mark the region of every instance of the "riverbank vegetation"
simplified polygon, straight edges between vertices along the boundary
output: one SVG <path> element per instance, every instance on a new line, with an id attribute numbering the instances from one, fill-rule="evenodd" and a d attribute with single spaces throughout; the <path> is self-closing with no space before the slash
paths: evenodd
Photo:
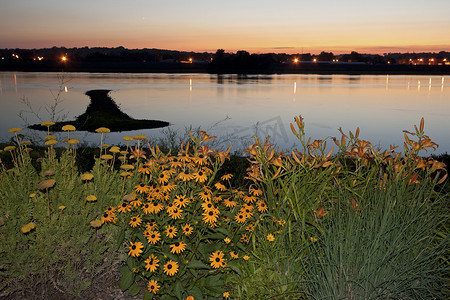
<path id="1" fill-rule="evenodd" d="M 290 127 L 297 137 L 299 147 L 289 152 L 281 152 L 269 140 L 256 140 L 240 155 L 231 155 L 231 149 L 214 149 L 214 137 L 201 130 L 193 131 L 173 149 L 158 146 L 142 134 L 124 138 L 126 146 L 103 145 L 103 138 L 110 130 L 104 127 L 97 128 L 100 147 L 89 150 L 92 164 L 80 166 L 79 141 L 73 137 L 74 126 L 66 125 L 67 138 L 58 142 L 52 134 L 53 122 L 43 122 L 48 129 L 43 152 L 19 135 L 20 127 L 9 130 L 14 143 L 2 147 L 0 179 L 0 296 L 12 299 L 57 296 L 67 298 L 102 298 L 113 283 L 130 297 L 149 299 L 342 299 L 444 299 L 449 297 L 449 194 L 446 165 L 430 155 L 437 146 L 424 132 L 424 121 L 405 134 L 404 149 L 379 150 L 368 141 L 359 138 L 359 131 L 342 133 L 339 139 L 310 140 L 304 133 L 305 125 L 300 115 Z"/>

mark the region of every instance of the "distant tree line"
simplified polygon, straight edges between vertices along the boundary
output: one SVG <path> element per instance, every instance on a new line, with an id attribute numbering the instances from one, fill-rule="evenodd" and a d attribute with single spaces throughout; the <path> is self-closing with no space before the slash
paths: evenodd
<path id="1" fill-rule="evenodd" d="M 158 64 L 169 63 L 173 64 L 182 63 L 202 64 L 202 68 L 210 72 L 275 72 L 289 68 L 295 68 L 295 63 L 314 72 L 314 66 L 307 63 L 327 64 L 346 63 L 355 63 L 369 65 L 402 64 L 418 64 L 419 60 L 427 63 L 439 61 L 443 62 L 450 61 L 450 52 L 428 53 L 387 53 L 383 55 L 373 54 L 363 54 L 353 51 L 348 54 L 335 55 L 331 52 L 322 51 L 319 55 L 308 53 L 299 53 L 295 54 L 277 53 L 252 54 L 244 50 L 233 53 L 227 52 L 223 49 L 218 49 L 215 53 L 203 52 L 204 53 L 157 49 L 127 49 L 123 47 L 108 48 L 104 47 L 90 47 L 75 48 L 54 47 L 41 49 L 0 49 L 0 67 L 2 61 L 11 63 L 15 60 L 31 62 L 40 59 L 50 62 L 60 62 L 63 56 L 67 57 L 67 62 L 109 63 L 153 63 Z"/>

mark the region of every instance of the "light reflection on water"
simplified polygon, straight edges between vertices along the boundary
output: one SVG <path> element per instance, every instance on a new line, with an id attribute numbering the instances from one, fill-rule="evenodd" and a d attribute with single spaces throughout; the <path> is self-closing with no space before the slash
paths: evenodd
<path id="1" fill-rule="evenodd" d="M 224 147 L 232 143 L 236 151 L 252 142 L 254 133 L 263 138 L 269 134 L 274 143 L 283 150 L 298 144 L 289 127 L 295 116 L 302 114 L 306 123 L 306 134 L 314 139 L 321 139 L 331 136 L 339 136 L 338 128 L 342 127 L 344 132 L 353 131 L 360 126 L 360 137 L 386 149 L 390 144 L 403 145 L 403 130 L 413 130 L 413 125 L 419 123 L 421 117 L 425 117 L 425 132 L 440 146 L 438 153 L 450 152 L 450 81 L 448 76 L 338 75 L 249 75 L 167 74 L 40 73 L 0 72 L 0 140 L 7 140 L 10 136 L 7 130 L 13 127 L 24 127 L 24 122 L 18 116 L 18 112 L 29 109 L 19 100 L 26 98 L 43 120 L 49 120 L 48 106 L 57 98 L 63 101 L 57 107 L 62 110 L 59 115 L 68 113 L 68 121 L 83 113 L 89 103 L 89 98 L 83 93 L 92 89 L 110 89 L 112 97 L 124 112 L 137 119 L 156 119 L 171 122 L 170 128 L 181 133 L 189 126 L 205 130 L 210 134 L 218 136 Z M 143 134 L 156 138 L 164 135 L 159 129 L 109 134 L 106 141 L 111 144 L 121 143 L 123 135 Z M 79 132 L 79 137 L 90 143 L 99 143 L 98 135 Z M 29 113 L 25 115 L 29 123 L 41 123 L 38 118 Z"/>

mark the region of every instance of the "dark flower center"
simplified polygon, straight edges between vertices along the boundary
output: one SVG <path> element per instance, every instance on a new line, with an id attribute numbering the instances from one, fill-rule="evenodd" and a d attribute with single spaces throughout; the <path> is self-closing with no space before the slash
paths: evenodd
<path id="1" fill-rule="evenodd" d="M 151 238 L 155 238 L 156 236 L 157 235 L 153 234 L 152 233 Z"/>
<path id="2" fill-rule="evenodd" d="M 135 250 L 136 248 L 136 246 L 134 244 L 132 247 L 132 250 Z"/>
<path id="3" fill-rule="evenodd" d="M 214 260 L 216 260 L 216 262 L 220 262 L 220 258 L 218 257 Z"/>
<path id="4" fill-rule="evenodd" d="M 179 241 L 178 243 L 177 241 L 175 244 L 175 247 L 179 247 L 180 245 Z"/>
<path id="5" fill-rule="evenodd" d="M 173 268 L 172 267 L 172 264 L 170 264 L 166 267 L 169 269 Z"/>
<path id="6" fill-rule="evenodd" d="M 203 174 L 203 172 L 201 171 L 198 173 L 201 177 Z"/>
<path id="7" fill-rule="evenodd" d="M 211 211 L 207 214 L 209 214 L 209 216 L 213 216 L 215 214 Z"/>

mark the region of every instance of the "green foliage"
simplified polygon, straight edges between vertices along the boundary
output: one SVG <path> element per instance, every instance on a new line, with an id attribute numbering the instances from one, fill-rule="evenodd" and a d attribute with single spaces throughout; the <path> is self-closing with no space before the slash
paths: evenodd
<path id="1" fill-rule="evenodd" d="M 423 122 L 411 133 L 406 134 L 403 154 L 375 149 L 370 142 L 359 139 L 359 131 L 332 140 L 339 150 L 327 149 L 327 139 L 311 141 L 305 137 L 302 118 L 294 118 L 298 129 L 291 128 L 302 146 L 288 153 L 277 151 L 268 139 L 263 143 L 257 139 L 245 152 L 245 157 L 214 149 L 213 137 L 198 129 L 188 132 L 187 142 L 176 143 L 176 133 L 168 131 L 168 140 L 160 147 L 145 142 L 146 136 L 126 137 L 127 147 L 105 147 L 101 140 L 108 129 L 102 128 L 100 149 L 77 147 L 78 140 L 67 138 L 65 148 L 55 149 L 50 141 L 44 151 L 36 146 L 33 152 L 16 128 L 11 129 L 13 145 L 3 147 L 0 175 L 0 296 L 6 296 L 16 291 L 24 293 L 39 285 L 52 286 L 61 293 L 81 297 L 98 279 L 118 270 L 121 276 L 117 286 L 131 296 L 142 295 L 143 299 L 230 298 L 237 299 L 377 299 L 444 299 L 449 297 L 449 250 L 448 185 L 446 165 L 433 158 L 420 157 L 420 153 L 436 146 L 423 132 Z"/>

